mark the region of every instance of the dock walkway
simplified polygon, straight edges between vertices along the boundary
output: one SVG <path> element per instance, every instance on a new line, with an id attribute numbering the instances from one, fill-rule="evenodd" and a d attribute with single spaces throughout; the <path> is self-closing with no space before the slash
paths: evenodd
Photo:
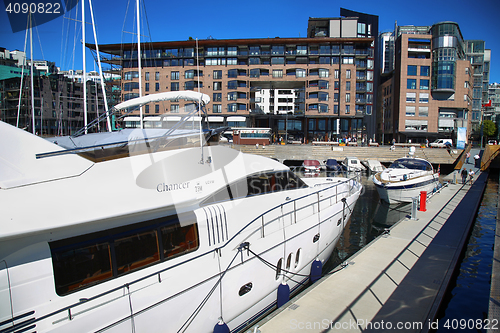
<path id="1" fill-rule="evenodd" d="M 342 332 L 382 332 L 387 331 L 426 332 L 437 325 L 435 316 L 468 236 L 483 194 L 488 174 L 481 172 L 475 167 L 476 175 L 473 185 L 449 184 L 428 200 L 426 212 L 418 211 L 416 220 L 406 218 L 390 228 L 388 233 L 380 236 L 350 258 L 343 269 L 324 277 L 318 282 L 258 323 L 258 331 L 275 333 L 296 331 L 317 332 L 337 331 Z M 468 164 L 467 169 L 473 168 L 473 164 Z"/>

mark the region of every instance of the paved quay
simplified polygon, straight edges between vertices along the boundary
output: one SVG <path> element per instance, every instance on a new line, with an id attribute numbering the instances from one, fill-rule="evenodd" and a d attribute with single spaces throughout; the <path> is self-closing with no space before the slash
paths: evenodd
<path id="1" fill-rule="evenodd" d="M 293 332 L 376 332 L 402 331 L 409 332 L 426 332 L 435 327 L 437 323 L 435 317 L 442 299 L 468 238 L 470 229 L 481 201 L 487 179 L 487 173 L 481 172 L 471 164 L 466 164 L 467 169 L 474 168 L 476 175 L 473 185 L 466 185 L 450 183 L 428 200 L 425 212 L 418 211 L 416 220 L 409 218 L 405 218 L 390 228 L 387 233 L 380 236 L 348 259 L 343 269 L 336 268 L 337 272 L 326 276 L 258 323 L 256 332 L 266 333 Z"/>
<path id="2" fill-rule="evenodd" d="M 242 145 L 230 145 L 235 149 L 247 153 L 255 154 L 275 158 L 281 162 L 286 161 L 301 161 L 307 159 L 314 159 L 322 162 L 329 158 L 334 159 L 340 162 L 350 155 L 356 157 L 360 160 L 374 159 L 382 163 L 391 163 L 395 160 L 407 156 L 409 151 L 409 147 L 403 146 L 398 146 L 393 150 L 388 146 L 370 147 L 372 146 L 320 146 L 309 144 L 297 144 L 277 145 L 273 144 L 268 146 Z M 459 149 L 452 149 L 449 151 L 444 148 L 424 148 L 416 147 L 414 157 L 423 158 L 436 165 L 453 164 L 460 156 L 463 150 Z"/>

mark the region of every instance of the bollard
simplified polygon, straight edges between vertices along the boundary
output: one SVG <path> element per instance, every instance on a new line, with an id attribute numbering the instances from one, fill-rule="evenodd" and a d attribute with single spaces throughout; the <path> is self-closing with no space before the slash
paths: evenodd
<path id="1" fill-rule="evenodd" d="M 420 194 L 420 209 L 418 210 L 425 212 L 426 210 L 426 206 L 427 192 L 425 191 L 421 191 Z"/>
<path id="2" fill-rule="evenodd" d="M 417 213 L 418 197 L 413 197 L 412 200 L 411 216 L 411 220 L 417 220 Z"/>

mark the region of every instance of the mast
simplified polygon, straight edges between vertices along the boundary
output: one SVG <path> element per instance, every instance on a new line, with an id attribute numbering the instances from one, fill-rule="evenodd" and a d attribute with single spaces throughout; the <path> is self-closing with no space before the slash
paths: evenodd
<path id="1" fill-rule="evenodd" d="M 92 22 L 94 38 L 96 49 L 98 63 L 98 67 L 101 84 L 101 87 L 104 100 L 104 105 L 106 114 L 108 114 L 108 106 L 106 93 L 105 88 L 105 83 L 104 78 L 102 74 L 102 69 L 99 50 L 95 26 L 93 11 L 92 4 L 92 0 L 89 0 L 90 10 Z M 108 131 L 111 132 L 112 130 L 110 118 L 109 114 L 107 118 L 107 123 Z M 96 89 L 96 96 L 97 94 L 97 87 Z"/>
<path id="2" fill-rule="evenodd" d="M 86 79 L 86 66 L 85 33 L 85 7 L 84 5 L 85 1 L 82 1 L 82 48 L 83 58 L 82 56 L 83 62 L 83 74 L 82 78 L 83 86 L 83 90 L 84 94 L 83 95 L 84 123 L 84 127 L 86 128 L 88 120 L 87 119 L 87 100 Z M 84 133 L 86 134 L 88 133 L 87 128 Z"/>
<path id="3" fill-rule="evenodd" d="M 31 62 L 30 67 L 31 73 L 30 78 L 31 76 L 31 98 L 32 118 L 32 134 L 36 134 L 35 124 L 35 120 L 34 99 L 34 89 L 33 68 L 33 55 L 32 34 L 32 20 L 31 13 L 29 14 L 30 26 L 30 42 Z"/>
<path id="4" fill-rule="evenodd" d="M 138 33 L 137 32 L 138 40 L 138 64 L 139 86 L 139 97 L 142 97 L 142 82 L 141 55 L 141 40 L 140 35 L 141 37 L 140 24 L 140 5 L 139 7 L 140 0 L 136 0 L 136 17 Z M 144 128 L 143 119 L 143 108 L 141 105 L 140 110 L 140 128 L 142 129 Z"/>
<path id="5" fill-rule="evenodd" d="M 28 32 L 28 29 L 26 29 L 25 39 L 24 50 L 24 56 L 22 60 L 22 66 L 21 64 L 22 69 L 21 76 L 21 80 L 19 93 L 18 108 L 17 116 L 16 127 L 19 128 L 19 124 L 21 107 L 23 88 L 24 70 L 26 63 L 26 48 Z M 28 20 L 28 25 L 29 23 L 29 18 Z"/>

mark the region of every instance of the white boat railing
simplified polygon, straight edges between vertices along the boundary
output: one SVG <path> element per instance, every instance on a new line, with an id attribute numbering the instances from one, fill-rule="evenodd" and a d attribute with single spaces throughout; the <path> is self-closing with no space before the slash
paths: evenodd
<path id="1" fill-rule="evenodd" d="M 275 227 L 271 223 L 288 216 L 294 224 L 307 217 L 308 211 L 317 214 L 324 208 L 338 203 L 343 201 L 343 207 L 342 222 L 345 218 L 344 210 L 347 208 L 352 211 L 345 200 L 363 187 L 357 180 L 358 175 L 351 178 L 336 182 L 331 185 L 298 198 L 289 201 L 270 209 L 256 217 L 223 244 L 210 250 L 168 267 L 163 268 L 124 284 L 105 291 L 87 298 L 80 298 L 79 302 L 74 303 L 36 318 L 29 319 L 19 323 L 10 328 L 5 332 L 12 332 L 52 317 L 57 316 L 56 318 L 50 319 L 54 322 L 60 322 L 66 320 L 72 320 L 75 316 L 108 303 L 89 305 L 89 302 L 95 301 L 113 293 L 123 290 L 124 295 L 130 293 L 130 286 L 149 279 L 153 279 L 159 283 L 162 282 L 160 274 L 176 267 L 210 254 L 217 252 L 229 245 L 236 237 L 253 224 L 257 222 L 262 225 L 261 235 L 265 237 L 264 230 Z M 241 243 L 234 250 L 241 251 L 243 247 Z M 283 208 L 294 208 L 284 214 Z M 304 206 L 297 208 L 299 202 Z M 83 306 L 84 310 L 80 308 L 78 313 L 76 309 Z M 331 179 L 324 184 L 335 181 Z M 321 196 L 322 192 L 327 196 Z M 64 312 L 66 315 L 61 317 Z M 269 218 L 266 223 L 266 217 Z M 339 188 L 342 186 L 346 188 Z"/>

